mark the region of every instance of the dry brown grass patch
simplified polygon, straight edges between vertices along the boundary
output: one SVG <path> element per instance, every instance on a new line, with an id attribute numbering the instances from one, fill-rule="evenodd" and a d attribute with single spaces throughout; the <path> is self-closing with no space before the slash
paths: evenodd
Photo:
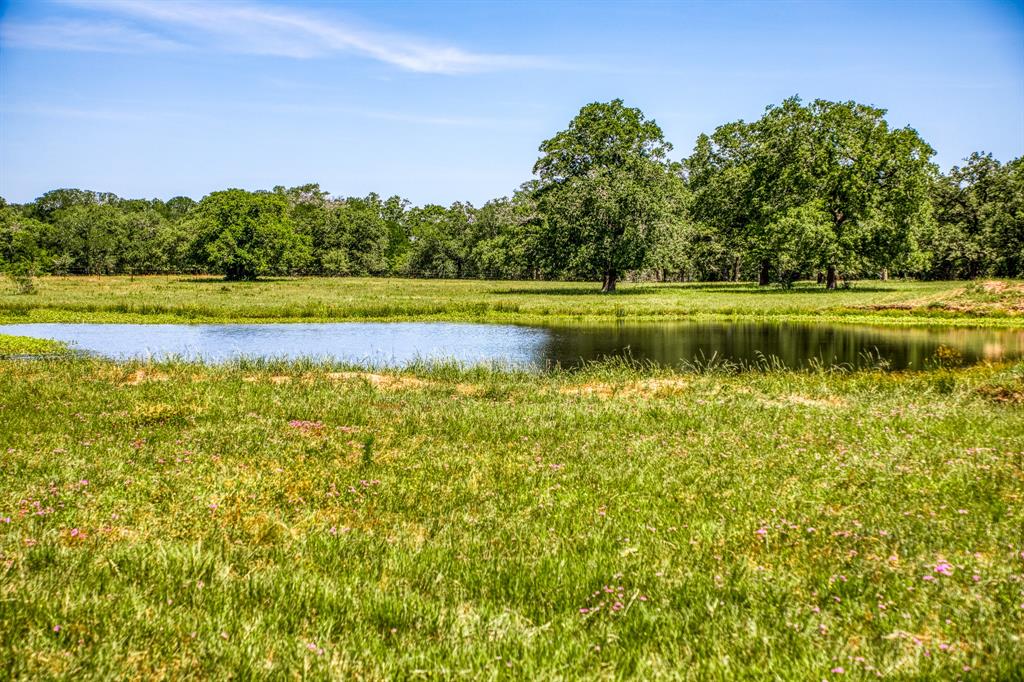
<path id="1" fill-rule="evenodd" d="M 120 385 L 129 385 L 133 386 L 152 381 L 166 381 L 170 378 L 167 374 L 150 370 L 139 369 L 127 377 L 120 381 Z"/>
<path id="2" fill-rule="evenodd" d="M 977 390 L 978 394 L 985 399 L 995 403 L 1019 405 L 1024 404 L 1024 381 L 1018 386 L 992 384 L 980 386 Z"/>
<path id="3" fill-rule="evenodd" d="M 591 397 L 610 398 L 615 392 L 615 388 L 609 384 L 594 382 L 583 384 L 584 385 L 566 386 L 561 387 L 557 390 L 562 394 L 583 397 Z"/>
<path id="4" fill-rule="evenodd" d="M 424 388 L 430 384 L 426 381 L 415 377 L 390 375 L 364 372 L 332 372 L 325 375 L 328 379 L 338 381 L 348 381 L 363 380 L 376 387 L 385 390 L 396 390 Z"/>
<path id="5" fill-rule="evenodd" d="M 764 399 L 761 402 L 766 405 L 779 407 L 800 406 L 812 407 L 825 409 L 845 407 L 848 403 L 840 397 L 830 396 L 823 398 L 818 398 L 795 394 Z"/>

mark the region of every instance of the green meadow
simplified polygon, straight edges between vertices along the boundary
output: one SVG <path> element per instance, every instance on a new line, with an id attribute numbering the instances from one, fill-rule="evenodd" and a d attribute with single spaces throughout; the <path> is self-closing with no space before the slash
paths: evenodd
<path id="1" fill-rule="evenodd" d="M 452 366 L 414 366 L 392 372 L 305 362 L 117 363 L 55 352 L 53 345 L 6 336 L 0 349 L 0 667 L 7 677 L 189 679 L 231 678 L 440 679 L 1014 679 L 1024 665 L 1024 364 L 949 367 L 941 357 L 925 372 L 738 370 L 724 365 L 675 371 L 619 361 L 538 373 Z M 828 294 L 805 286 L 759 292 L 749 285 L 625 285 L 615 296 L 599 296 L 589 284 L 335 280 L 225 283 L 177 278 L 42 279 L 38 295 L 0 297 L 4 320 L 174 321 L 306 319 L 307 310 L 326 319 L 499 319 L 540 317 L 876 315 L 903 325 L 956 316 L 963 323 L 1021 326 L 1014 283 L 874 283 Z"/>
<path id="2" fill-rule="evenodd" d="M 23 295 L 9 282 L 0 283 L 0 322 L 259 322 L 373 320 L 455 320 L 509 322 L 541 322 L 554 320 L 627 318 L 632 319 L 744 318 L 856 322 L 879 324 L 928 324 L 1024 327 L 1024 283 L 1018 281 L 946 282 L 862 281 L 833 292 L 811 282 L 797 283 L 793 288 L 761 287 L 751 283 L 623 283 L 614 297 L 601 295 L 593 282 L 449 280 L 381 278 L 285 278 L 246 282 L 229 282 L 213 277 L 174 276 L 40 277 L 35 294 Z"/>

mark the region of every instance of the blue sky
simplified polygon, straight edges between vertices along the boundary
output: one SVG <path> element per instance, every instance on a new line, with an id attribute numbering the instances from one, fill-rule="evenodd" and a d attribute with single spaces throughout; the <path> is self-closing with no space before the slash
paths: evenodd
<path id="1" fill-rule="evenodd" d="M 891 124 L 914 126 L 937 151 L 936 161 L 945 169 L 976 149 L 990 151 L 1003 161 L 1024 153 L 1024 4 L 1003 2 L 750 2 L 746 3 L 464 2 L 311 2 L 47 1 L 0 3 L 0 197 L 27 202 L 50 188 L 79 187 L 138 197 L 200 196 L 223 187 L 266 188 L 315 182 L 336 195 L 400 194 L 417 203 L 485 200 L 510 193 L 530 176 L 539 143 L 561 128 L 588 102 L 620 97 L 659 122 L 679 158 L 689 153 L 698 134 L 730 120 L 758 118 L 765 106 L 791 96 L 861 101 L 888 109 Z"/>

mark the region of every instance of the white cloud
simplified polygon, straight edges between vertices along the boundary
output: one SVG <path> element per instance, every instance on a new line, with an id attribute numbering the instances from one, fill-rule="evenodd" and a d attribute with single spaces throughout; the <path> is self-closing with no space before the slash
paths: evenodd
<path id="1" fill-rule="evenodd" d="M 67 24 L 72 40 L 64 42 L 52 37 L 45 24 L 18 26 L 19 44 L 51 48 L 126 50 L 165 49 L 183 44 L 205 49 L 303 59 L 342 53 L 356 54 L 414 72 L 446 74 L 468 73 L 521 68 L 541 68 L 552 65 L 548 60 L 531 56 L 472 52 L 454 46 L 431 43 L 414 37 L 367 29 L 329 17 L 278 7 L 237 3 L 203 4 L 181 0 L 65 0 L 64 4 L 89 12 L 95 12 L 140 24 L 146 28 L 131 28 L 118 24 Z"/>

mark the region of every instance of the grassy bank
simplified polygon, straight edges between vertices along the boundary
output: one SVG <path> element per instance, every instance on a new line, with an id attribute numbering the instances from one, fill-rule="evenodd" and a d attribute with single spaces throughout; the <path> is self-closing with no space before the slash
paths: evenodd
<path id="1" fill-rule="evenodd" d="M 12 676 L 207 678 L 228 676 L 412 678 L 744 677 L 815 679 L 1013 677 L 1024 665 L 1024 469 L 1024 366 L 899 374 L 859 373 L 668 374 L 604 366 L 573 374 L 532 375 L 443 369 L 377 374 L 305 365 L 121 365 L 75 358 L 0 362 L 0 567 L 0 668 Z"/>
<path id="2" fill-rule="evenodd" d="M 624 284 L 615 295 L 601 295 L 593 283 L 421 280 L 341 278 L 297 278 L 233 284 L 207 277 L 154 276 L 150 277 L 48 277 L 40 280 L 39 293 L 20 296 L 9 282 L 0 287 L 0 322 L 188 322 L 350 320 L 449 320 L 535 323 L 554 320 L 647 319 L 725 319 L 752 318 L 794 321 L 832 321 L 894 325 L 948 324 L 982 326 L 1024 327 L 1024 284 L 1017 282 L 861 282 L 846 290 L 830 291 L 811 283 L 801 283 L 791 290 L 760 288 L 750 283 Z"/>

